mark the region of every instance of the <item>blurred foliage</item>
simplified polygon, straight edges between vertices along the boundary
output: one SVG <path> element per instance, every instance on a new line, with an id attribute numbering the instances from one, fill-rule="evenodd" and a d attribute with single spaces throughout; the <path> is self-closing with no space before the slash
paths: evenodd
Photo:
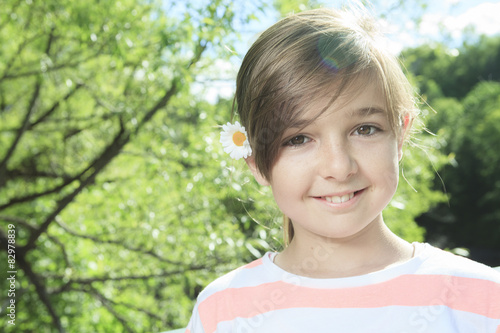
<path id="1" fill-rule="evenodd" d="M 440 97 L 452 97 L 461 100 L 481 81 L 500 81 L 500 37 L 492 37 L 482 36 L 473 43 L 464 42 L 460 49 L 450 48 L 444 44 L 425 45 L 403 52 L 407 68 L 416 78 L 422 94 L 426 95 L 431 100 Z"/>
<path id="2" fill-rule="evenodd" d="M 7 262 L 6 230 L 10 223 L 16 226 L 17 311 L 15 327 L 7 324 L 7 295 L 2 291 L 0 326 L 8 332 L 153 332 L 186 325 L 195 295 L 215 276 L 253 258 L 248 249 L 262 247 L 259 236 L 253 233 L 247 210 L 254 206 L 245 196 L 241 186 L 249 180 L 229 172 L 231 166 L 220 156 L 216 125 L 229 119 L 231 103 L 209 104 L 191 92 L 190 85 L 217 61 L 230 58 L 231 43 L 236 40 L 232 25 L 244 26 L 249 22 L 240 5 L 224 0 L 182 3 L 159 1 L 2 1 L 0 20 L 0 223 L 1 261 Z M 1 278 L 0 289 L 7 290 L 7 279 Z M 249 201 L 246 207 L 239 199 Z"/>
<path id="3" fill-rule="evenodd" d="M 242 10 L 243 3 L 223 0 L 184 3 L 126 0 L 117 2 L 54 0 L 40 2 L 4 0 L 0 17 L 0 261 L 6 262 L 6 231 L 9 224 L 16 225 L 17 310 L 16 327 L 7 326 L 6 308 L 8 299 L 2 292 L 0 325 L 8 332 L 156 332 L 187 325 L 194 300 L 200 290 L 216 277 L 269 251 L 281 249 L 280 213 L 275 206 L 270 189 L 259 187 L 243 163 L 230 161 L 219 145 L 219 126 L 230 119 L 232 101 L 220 99 L 215 104 L 207 102 L 202 87 L 211 88 L 215 64 L 230 60 L 235 26 L 242 28 L 265 4 L 254 1 L 252 11 Z M 455 135 L 451 128 L 438 139 L 424 131 L 417 134 L 405 150 L 399 190 L 385 213 L 385 220 L 395 232 L 410 241 L 423 241 L 425 231 L 414 222 L 415 218 L 446 199 L 439 188 L 434 188 L 436 171 L 455 157 L 442 149 L 447 135 Z M 282 13 L 297 9 L 297 3 L 283 1 Z M 476 130 L 486 136 L 495 129 L 492 124 Z M 448 98 L 441 100 L 460 110 L 461 104 Z M 0 289 L 7 290 L 7 280 L 1 279 Z M 484 88 L 476 95 L 487 94 L 490 88 Z M 412 78 L 419 84 L 419 76 Z"/>
<path id="4" fill-rule="evenodd" d="M 317 8 L 321 6 L 321 1 L 315 0 L 273 0 L 273 6 L 280 15 L 280 16 L 284 17 L 292 13 L 296 13 L 305 10 Z"/>
<path id="5" fill-rule="evenodd" d="M 414 49 L 406 50 L 403 54 L 413 79 L 421 94 L 430 107 L 425 107 L 426 121 L 429 130 L 437 134 L 440 151 L 450 158 L 451 163 L 445 166 L 440 173 L 442 180 L 435 183 L 434 189 L 443 188 L 443 182 L 449 199 L 446 204 L 440 204 L 419 218 L 419 223 L 428 228 L 429 239 L 441 242 L 443 246 L 452 247 L 456 246 L 488 249 L 498 255 L 484 261 L 491 265 L 500 265 L 500 207 L 498 203 L 500 199 L 500 176 L 498 172 L 500 157 L 498 146 L 500 139 L 500 36 L 494 37 L 481 36 L 476 43 L 465 42 L 459 49 L 451 49 L 442 44 L 421 46 Z"/>

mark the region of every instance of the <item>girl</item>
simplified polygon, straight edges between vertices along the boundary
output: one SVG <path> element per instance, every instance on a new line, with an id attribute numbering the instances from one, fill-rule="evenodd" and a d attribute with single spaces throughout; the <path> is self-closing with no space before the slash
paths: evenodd
<path id="1" fill-rule="evenodd" d="M 236 100 L 241 124 L 225 125 L 221 140 L 233 158 L 244 157 L 259 184 L 271 187 L 275 200 L 285 216 L 286 247 L 281 253 L 271 253 L 214 281 L 199 296 L 186 332 L 440 332 L 500 332 L 500 274 L 488 267 L 442 251 L 427 244 L 409 243 L 392 233 L 384 224 L 382 212 L 396 191 L 403 144 L 416 116 L 411 87 L 396 61 L 386 50 L 372 20 L 362 13 L 318 9 L 291 16 L 277 23 L 262 34 L 245 56 L 237 78 Z"/>

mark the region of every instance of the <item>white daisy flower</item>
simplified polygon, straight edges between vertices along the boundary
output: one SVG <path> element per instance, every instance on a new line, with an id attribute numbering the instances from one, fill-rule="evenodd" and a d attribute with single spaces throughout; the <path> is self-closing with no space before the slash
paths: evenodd
<path id="1" fill-rule="evenodd" d="M 221 134 L 220 141 L 223 146 L 225 152 L 231 155 L 230 157 L 237 160 L 241 158 L 246 158 L 252 154 L 252 150 L 249 143 L 247 133 L 244 127 L 236 120 L 235 124 L 228 123 L 222 126 L 223 128 Z"/>

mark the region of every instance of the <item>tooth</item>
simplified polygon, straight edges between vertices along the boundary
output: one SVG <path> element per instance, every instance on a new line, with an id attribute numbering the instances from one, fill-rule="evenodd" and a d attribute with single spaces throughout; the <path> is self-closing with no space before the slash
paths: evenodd
<path id="1" fill-rule="evenodd" d="M 355 193 L 354 192 L 341 196 L 324 197 L 324 198 L 327 202 L 334 203 L 342 203 L 346 202 L 350 200 L 354 197 Z"/>
<path id="2" fill-rule="evenodd" d="M 342 198 L 338 196 L 334 196 L 331 198 L 333 203 L 338 203 L 336 204 L 341 203 L 342 203 Z"/>

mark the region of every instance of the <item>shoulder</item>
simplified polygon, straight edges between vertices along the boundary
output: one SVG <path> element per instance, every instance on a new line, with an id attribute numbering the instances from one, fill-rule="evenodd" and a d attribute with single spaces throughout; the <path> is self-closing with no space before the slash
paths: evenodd
<path id="1" fill-rule="evenodd" d="M 461 256 L 459 256 L 432 246 L 426 243 L 425 245 L 424 255 L 426 258 L 420 267 L 418 273 L 423 274 L 437 274 L 448 275 L 466 278 L 472 278 L 484 280 L 489 280 L 493 282 L 500 283 L 500 272 L 488 266 Z"/>
<path id="2" fill-rule="evenodd" d="M 198 296 L 188 328 L 192 332 L 214 332 L 218 324 L 225 321 L 229 318 L 235 317 L 232 314 L 237 308 L 242 306 L 242 301 L 248 300 L 253 296 L 256 291 L 262 291 L 260 287 L 270 281 L 276 280 L 276 275 L 269 267 L 271 264 L 270 253 L 266 253 L 263 257 L 236 269 L 218 278 L 209 284 Z"/>
<path id="3" fill-rule="evenodd" d="M 250 263 L 242 266 L 218 278 L 209 284 L 198 296 L 198 302 L 202 301 L 213 295 L 229 289 L 236 289 L 259 285 L 266 282 L 266 280 L 270 279 L 269 272 L 265 266 L 266 257 L 270 254 L 266 254 L 265 256 Z"/>

